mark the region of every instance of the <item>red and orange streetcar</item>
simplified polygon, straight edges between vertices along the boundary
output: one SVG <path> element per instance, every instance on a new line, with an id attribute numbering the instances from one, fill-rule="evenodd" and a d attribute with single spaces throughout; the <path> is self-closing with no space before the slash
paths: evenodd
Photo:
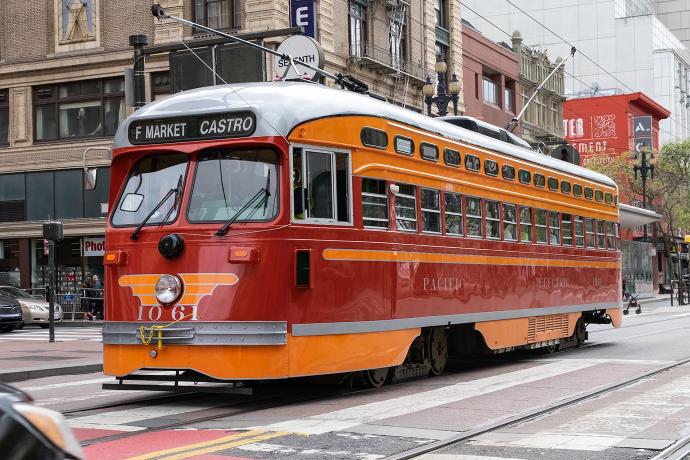
<path id="1" fill-rule="evenodd" d="M 621 323 L 621 277 L 616 184 L 603 175 L 530 151 L 515 137 L 500 140 L 361 95 L 306 83 L 260 83 L 210 87 L 181 93 L 143 107 L 121 125 L 115 140 L 111 173 L 110 213 L 106 235 L 106 293 L 104 337 L 104 373 L 124 378 L 146 368 L 194 372 L 218 380 L 239 381 L 360 372 L 368 385 L 378 386 L 386 380 L 442 373 L 449 355 L 481 348 L 498 351 L 585 341 L 587 323 Z"/>

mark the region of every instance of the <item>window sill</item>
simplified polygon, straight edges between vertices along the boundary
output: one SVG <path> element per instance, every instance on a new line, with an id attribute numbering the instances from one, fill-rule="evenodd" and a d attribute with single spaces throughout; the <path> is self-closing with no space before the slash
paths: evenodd
<path id="1" fill-rule="evenodd" d="M 61 139 L 41 140 L 33 140 L 34 145 L 48 146 L 49 145 L 58 145 L 71 142 L 107 141 L 112 142 L 114 136 L 110 136 L 106 137 L 78 137 Z"/>

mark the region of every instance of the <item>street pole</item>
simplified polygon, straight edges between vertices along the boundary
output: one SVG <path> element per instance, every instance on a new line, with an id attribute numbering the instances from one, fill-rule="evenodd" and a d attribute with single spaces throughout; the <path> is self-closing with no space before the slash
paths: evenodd
<path id="1" fill-rule="evenodd" d="M 147 35 L 129 35 L 129 44 L 134 48 L 133 65 L 134 106 L 135 110 L 141 108 L 146 104 L 145 89 L 145 58 L 144 49 L 148 44 L 148 39 Z"/>
<path id="2" fill-rule="evenodd" d="M 49 343 L 55 343 L 55 325 L 54 318 L 55 306 L 56 284 L 55 248 L 55 240 L 48 240 L 49 254 Z"/>
<path id="3" fill-rule="evenodd" d="M 642 183 L 642 205 L 643 209 L 646 209 L 647 203 L 647 191 L 646 184 L 649 173 L 653 179 L 654 174 L 654 166 L 647 163 L 646 149 L 636 149 L 635 158 L 638 152 L 641 154 L 641 160 L 640 165 L 634 165 L 633 168 L 635 175 L 635 179 L 637 179 L 637 172 L 640 172 Z M 647 230 L 647 224 L 643 224 L 643 241 L 647 242 L 648 233 Z"/>

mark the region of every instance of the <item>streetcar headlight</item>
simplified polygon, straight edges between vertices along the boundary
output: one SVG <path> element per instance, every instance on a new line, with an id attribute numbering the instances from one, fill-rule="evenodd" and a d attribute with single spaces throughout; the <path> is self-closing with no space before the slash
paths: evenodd
<path id="1" fill-rule="evenodd" d="M 180 298 L 182 291 L 182 283 L 177 277 L 170 275 L 162 275 L 157 282 L 155 286 L 155 298 L 162 304 L 168 305 L 173 303 Z"/>

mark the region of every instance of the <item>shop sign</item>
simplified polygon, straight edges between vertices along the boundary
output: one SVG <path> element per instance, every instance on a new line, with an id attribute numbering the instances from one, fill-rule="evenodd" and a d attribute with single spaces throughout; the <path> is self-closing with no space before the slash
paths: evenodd
<path id="1" fill-rule="evenodd" d="M 316 6 L 314 0 L 290 0 L 290 23 L 291 27 L 302 27 L 305 35 L 316 39 L 317 28 L 316 25 Z"/>
<path id="2" fill-rule="evenodd" d="M 82 256 L 86 257 L 99 256 L 104 256 L 105 249 L 104 247 L 105 243 L 103 237 L 82 237 Z"/>

